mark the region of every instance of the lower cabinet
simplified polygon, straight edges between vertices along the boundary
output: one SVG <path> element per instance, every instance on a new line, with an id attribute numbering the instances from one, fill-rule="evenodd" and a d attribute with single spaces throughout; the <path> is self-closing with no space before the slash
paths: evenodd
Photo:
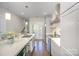
<path id="1" fill-rule="evenodd" d="M 25 50 L 26 52 L 26 47 L 24 47 L 17 56 L 24 56 L 26 54 Z"/>
<path id="2" fill-rule="evenodd" d="M 61 51 L 60 48 L 52 39 L 51 42 L 51 55 L 56 56 L 60 56 L 61 54 L 60 55 Z"/>
<path id="3" fill-rule="evenodd" d="M 31 56 L 31 54 L 34 48 L 34 38 L 31 40 L 30 40 L 20 52 L 17 56 Z"/>
<path id="4" fill-rule="evenodd" d="M 20 52 L 17 56 L 30 56 L 31 54 L 30 44 L 28 43 Z"/>
<path id="5" fill-rule="evenodd" d="M 30 56 L 30 46 L 29 42 L 26 46 L 25 51 L 25 56 Z"/>
<path id="6" fill-rule="evenodd" d="M 29 46 L 30 50 L 29 48 L 30 52 L 30 54 L 33 50 L 33 42 L 31 41 L 28 43 L 30 44 Z"/>
<path id="7" fill-rule="evenodd" d="M 52 39 L 48 38 L 48 50 L 50 57 L 51 55 L 51 40 Z"/>

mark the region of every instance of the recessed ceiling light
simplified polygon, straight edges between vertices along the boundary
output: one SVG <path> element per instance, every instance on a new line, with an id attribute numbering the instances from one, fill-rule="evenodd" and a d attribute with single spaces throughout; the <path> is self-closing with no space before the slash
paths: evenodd
<path id="1" fill-rule="evenodd" d="M 28 8 L 27 4 L 25 7 L 26 8 Z"/>
<path id="2" fill-rule="evenodd" d="M 26 25 L 28 25 L 28 22 L 25 22 Z"/>

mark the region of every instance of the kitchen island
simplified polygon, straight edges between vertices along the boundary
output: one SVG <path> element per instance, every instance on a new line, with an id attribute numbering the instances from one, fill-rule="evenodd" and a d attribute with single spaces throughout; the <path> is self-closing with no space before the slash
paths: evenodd
<path id="1" fill-rule="evenodd" d="M 34 39 L 35 35 L 36 34 L 32 34 L 32 36 L 30 37 L 26 37 L 24 38 L 22 37 L 18 39 L 18 38 L 13 39 L 15 40 L 15 42 L 11 44 L 7 44 L 3 42 L 5 41 L 1 41 L 0 44 L 0 56 L 17 56 L 20 52 L 30 41 Z"/>
<path id="2" fill-rule="evenodd" d="M 56 38 L 49 36 L 48 38 L 48 42 L 50 40 L 49 44 L 50 43 L 49 47 L 50 45 L 49 52 L 50 50 L 50 55 L 55 56 L 60 56 L 61 55 L 60 52 L 61 47 L 60 44 L 60 38 Z"/>

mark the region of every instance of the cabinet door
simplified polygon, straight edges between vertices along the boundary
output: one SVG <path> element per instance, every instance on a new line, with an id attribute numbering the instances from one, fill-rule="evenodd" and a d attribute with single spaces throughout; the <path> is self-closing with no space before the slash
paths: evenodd
<path id="1" fill-rule="evenodd" d="M 59 46 L 52 40 L 51 41 L 51 54 L 54 56 L 60 56 L 60 52 L 61 54 L 60 50 L 61 51 Z"/>
<path id="2" fill-rule="evenodd" d="M 30 51 L 31 53 L 33 49 L 32 40 L 30 42 Z"/>
<path id="3" fill-rule="evenodd" d="M 25 53 L 25 47 L 24 47 L 17 56 L 23 56 Z"/>
<path id="4" fill-rule="evenodd" d="M 35 44 L 35 39 L 34 36 L 30 42 L 30 52 L 32 52 L 34 48 Z"/>
<path id="5" fill-rule="evenodd" d="M 51 56 L 51 39 L 48 39 L 48 51 Z"/>

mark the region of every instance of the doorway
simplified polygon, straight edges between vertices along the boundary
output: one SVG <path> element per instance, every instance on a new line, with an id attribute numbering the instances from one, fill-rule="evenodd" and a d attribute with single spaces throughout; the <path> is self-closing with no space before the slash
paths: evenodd
<path id="1" fill-rule="evenodd" d="M 44 18 L 42 17 L 34 17 L 36 18 L 31 18 L 30 22 L 29 20 L 30 24 L 30 33 L 32 33 L 36 35 L 36 40 L 44 40 L 45 35 L 44 28 L 45 28 L 44 25 Z"/>

